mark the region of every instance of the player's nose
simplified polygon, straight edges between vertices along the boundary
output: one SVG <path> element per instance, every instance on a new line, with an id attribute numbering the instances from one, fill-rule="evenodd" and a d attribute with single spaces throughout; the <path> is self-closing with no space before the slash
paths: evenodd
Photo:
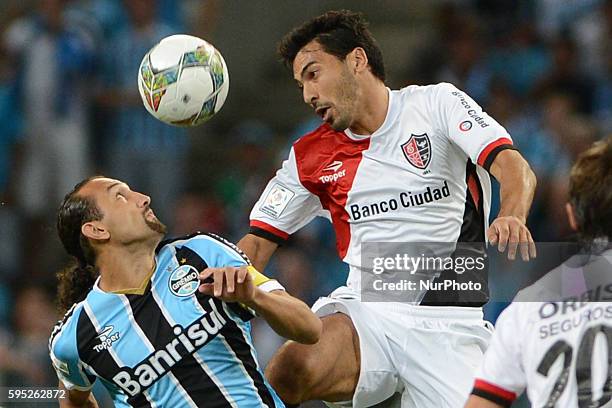
<path id="1" fill-rule="evenodd" d="M 151 199 L 148 195 L 140 193 L 137 193 L 137 201 L 138 205 L 140 208 L 144 208 L 150 206 L 151 200 Z"/>
<path id="2" fill-rule="evenodd" d="M 305 103 L 311 105 L 311 106 L 315 106 L 317 99 L 318 101 L 318 96 L 312 86 L 310 86 L 304 85 L 303 90 L 303 98 Z"/>

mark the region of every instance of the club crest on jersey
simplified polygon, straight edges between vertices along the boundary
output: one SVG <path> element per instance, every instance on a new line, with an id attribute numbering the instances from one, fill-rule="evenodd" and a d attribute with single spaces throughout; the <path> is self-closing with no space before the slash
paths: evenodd
<path id="1" fill-rule="evenodd" d="M 169 287 L 171 292 L 175 295 L 181 297 L 191 296 L 196 291 L 199 286 L 199 274 L 195 267 L 187 264 L 184 264 L 175 269 L 172 273 L 169 280 Z"/>
<path id="2" fill-rule="evenodd" d="M 421 170 L 425 169 L 429 165 L 431 157 L 431 144 L 428 136 L 425 134 L 418 135 L 412 134 L 408 141 L 401 145 L 402 150 L 405 157 L 411 165 Z"/>

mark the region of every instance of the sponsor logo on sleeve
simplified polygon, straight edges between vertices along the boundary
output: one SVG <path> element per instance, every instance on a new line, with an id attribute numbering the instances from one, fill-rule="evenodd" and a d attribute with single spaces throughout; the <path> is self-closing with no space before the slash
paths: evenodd
<path id="1" fill-rule="evenodd" d="M 405 157 L 410 164 L 418 169 L 424 170 L 429 164 L 431 160 L 431 144 L 428 136 L 426 133 L 419 135 L 412 134 L 408 141 L 401 145 L 402 150 Z"/>
<path id="2" fill-rule="evenodd" d="M 467 112 L 467 115 L 482 128 L 485 128 L 489 126 L 489 123 L 485 120 L 484 115 L 481 109 L 477 106 L 472 106 L 471 103 L 465 97 L 461 92 L 455 91 L 450 94 L 458 98 L 460 103 Z M 468 129 L 461 128 L 461 125 L 470 121 L 465 121 L 461 123 L 460 128 L 463 132 L 471 129 L 471 121 Z"/>
<path id="3" fill-rule="evenodd" d="M 264 199 L 259 209 L 266 214 L 274 218 L 278 218 L 284 211 L 291 200 L 295 195 L 295 193 L 289 189 L 277 183 L 275 183 L 270 190 Z"/>
<path id="4" fill-rule="evenodd" d="M 472 122 L 467 120 L 460 123 L 459 128 L 460 130 L 465 132 L 470 130 L 472 127 Z"/>

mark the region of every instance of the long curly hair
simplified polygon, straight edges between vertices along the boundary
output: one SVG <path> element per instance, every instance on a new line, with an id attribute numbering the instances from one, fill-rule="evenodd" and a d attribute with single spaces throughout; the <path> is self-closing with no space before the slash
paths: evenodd
<path id="1" fill-rule="evenodd" d="M 94 199 L 78 194 L 82 187 L 92 180 L 104 177 L 98 175 L 86 179 L 78 183 L 71 192 L 66 195 L 58 210 L 57 217 L 57 231 L 66 252 L 74 258 L 68 266 L 57 273 L 58 285 L 57 300 L 60 311 L 66 311 L 75 303 L 82 301 L 92 287 L 99 274 L 95 265 L 96 254 L 88 239 L 81 232 L 81 228 L 84 223 L 92 221 L 101 220 L 103 216 Z"/>

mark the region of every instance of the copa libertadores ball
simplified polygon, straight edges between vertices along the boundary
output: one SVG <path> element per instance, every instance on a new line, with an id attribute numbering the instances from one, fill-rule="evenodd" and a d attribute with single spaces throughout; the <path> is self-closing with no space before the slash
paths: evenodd
<path id="1" fill-rule="evenodd" d="M 208 42 L 197 37 L 186 35 L 173 35 L 163 39 L 146 53 L 141 63 L 138 74 L 138 87 L 144 105 L 148 112 L 156 118 L 168 124 L 179 126 L 196 126 L 205 122 L 217 113 L 224 104 L 229 88 L 229 76 L 226 64 L 220 52 Z"/>

